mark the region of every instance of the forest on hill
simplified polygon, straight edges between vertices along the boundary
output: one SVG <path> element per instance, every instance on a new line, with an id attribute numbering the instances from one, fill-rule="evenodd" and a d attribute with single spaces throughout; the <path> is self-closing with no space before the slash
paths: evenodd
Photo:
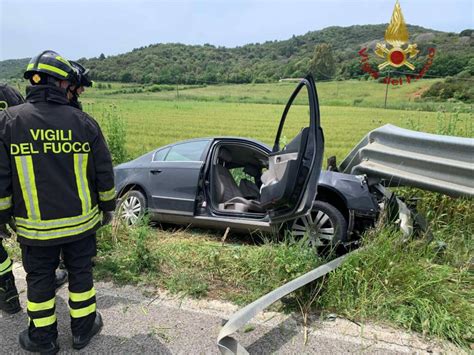
<path id="1" fill-rule="evenodd" d="M 80 58 L 80 62 L 90 69 L 94 80 L 128 82 L 170 84 L 254 83 L 275 81 L 284 78 L 302 77 L 310 71 L 318 80 L 337 80 L 369 76 L 362 70 L 358 50 L 366 47 L 374 67 L 382 61 L 373 54 L 376 43 L 382 42 L 387 23 L 378 25 L 357 25 L 346 27 L 335 26 L 293 37 L 286 40 L 255 43 L 233 48 L 215 46 L 210 44 L 198 45 L 188 45 L 176 43 L 156 44 L 138 48 L 123 54 L 111 56 L 100 55 L 94 58 Z M 429 71 L 430 76 L 452 76 L 462 72 L 474 75 L 474 35 L 472 30 L 465 30 L 458 34 L 436 31 L 418 26 L 408 25 L 411 43 L 416 43 L 420 52 L 413 63 L 418 71 L 424 66 L 429 47 L 436 48 L 436 57 Z M 19 78 L 29 59 L 0 61 L 0 78 Z"/>

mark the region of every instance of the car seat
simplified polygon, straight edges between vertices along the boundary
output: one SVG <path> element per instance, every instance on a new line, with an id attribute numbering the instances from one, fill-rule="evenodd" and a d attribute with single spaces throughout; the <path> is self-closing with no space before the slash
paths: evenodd
<path id="1" fill-rule="evenodd" d="M 214 191 L 219 210 L 232 210 L 240 212 L 265 212 L 260 206 L 259 201 L 244 198 L 242 192 L 237 185 L 228 168 L 227 167 L 232 161 L 232 157 L 231 153 L 228 149 L 221 147 L 219 149 L 217 163 L 215 167 L 216 171 L 214 182 Z"/>

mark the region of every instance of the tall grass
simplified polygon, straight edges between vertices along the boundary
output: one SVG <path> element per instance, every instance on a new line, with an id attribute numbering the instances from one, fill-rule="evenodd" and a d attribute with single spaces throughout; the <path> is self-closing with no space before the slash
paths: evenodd
<path id="1" fill-rule="evenodd" d="M 341 267 L 331 274 L 321 283 L 311 285 L 286 298 L 285 307 L 295 311 L 299 307 L 307 313 L 310 308 L 338 314 L 353 320 L 376 320 L 390 323 L 431 336 L 447 339 L 461 346 L 468 346 L 474 339 L 473 287 L 474 281 L 471 265 L 474 248 L 474 218 L 470 212 L 474 209 L 474 202 L 469 200 L 457 200 L 441 195 L 410 189 L 399 192 L 409 198 L 416 194 L 422 198 L 418 209 L 427 216 L 434 241 L 429 242 L 426 238 L 405 240 L 398 228 L 380 224 L 364 236 L 361 249 L 348 257 Z M 106 228 L 99 235 L 99 255 L 96 270 L 98 276 L 119 282 L 146 283 L 165 288 L 174 293 L 196 297 L 208 297 L 228 300 L 244 305 L 323 263 L 307 245 L 304 240 L 287 239 L 279 244 L 267 239 L 260 246 L 238 237 L 224 243 L 219 235 L 196 230 L 161 230 L 142 223 L 136 227 Z"/>
<path id="2" fill-rule="evenodd" d="M 342 266 L 330 276 L 318 304 L 323 309 L 336 312 L 352 319 L 376 319 L 382 321 L 390 321 L 405 328 L 418 331 L 424 334 L 448 339 L 459 345 L 469 345 L 474 339 L 473 285 L 474 279 L 470 270 L 474 246 L 473 238 L 474 230 L 474 222 L 471 212 L 474 207 L 473 201 L 455 200 L 448 197 L 435 194 L 422 193 L 425 198 L 420 206 L 421 210 L 428 211 L 429 224 L 434 235 L 434 241 L 428 244 L 425 239 L 417 240 L 403 241 L 398 230 L 390 228 L 375 229 L 364 236 L 362 249 L 347 259 Z"/>
<path id="3" fill-rule="evenodd" d="M 246 243 L 222 243 L 218 234 L 207 234 L 197 231 L 179 231 L 174 232 L 152 229 L 144 224 L 137 227 L 119 229 L 118 233 L 110 228 L 102 229 L 99 238 L 99 256 L 96 271 L 99 276 L 113 279 L 119 282 L 148 282 L 166 288 L 172 292 L 197 297 L 209 296 L 233 301 L 239 304 L 245 304 L 317 266 L 320 262 L 311 249 L 302 247 L 301 242 L 274 243 L 269 240 L 259 246 Z"/>
<path id="4" fill-rule="evenodd" d="M 127 134 L 126 122 L 120 112 L 119 108 L 116 105 L 112 104 L 107 107 L 105 107 L 101 113 L 101 120 L 103 123 L 107 142 L 112 158 L 113 164 L 116 165 L 125 162 L 130 158 L 126 148 Z"/>

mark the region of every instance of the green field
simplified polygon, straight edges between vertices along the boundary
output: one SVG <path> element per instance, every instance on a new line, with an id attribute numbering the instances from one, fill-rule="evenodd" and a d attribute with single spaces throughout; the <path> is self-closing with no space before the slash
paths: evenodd
<path id="1" fill-rule="evenodd" d="M 243 103 L 258 103 L 285 104 L 296 84 L 295 82 L 275 82 L 277 83 L 259 84 L 182 86 L 166 85 L 149 85 L 113 83 L 101 83 L 90 89 L 87 95 L 97 98 L 104 97 L 112 97 L 123 100 L 133 99 L 146 100 L 173 100 L 211 101 Z M 344 81 L 318 82 L 317 86 L 321 104 L 327 106 L 352 106 L 385 108 L 385 101 L 386 85 L 372 80 L 350 80 Z M 387 108 L 407 110 L 405 109 L 428 111 L 434 111 L 443 110 L 468 112 L 472 110 L 472 106 L 459 101 L 441 102 L 428 101 L 421 98 L 421 93 L 441 79 L 423 79 L 412 83 L 399 86 L 389 85 L 387 93 Z"/>
<path id="2" fill-rule="evenodd" d="M 160 146 L 177 141 L 191 138 L 220 135 L 250 137 L 272 145 L 284 106 L 296 84 L 292 83 L 226 85 L 179 89 L 178 93 L 171 87 L 165 87 L 168 91 L 133 93 L 120 93 L 137 87 L 133 85 L 112 84 L 110 89 L 92 89 L 83 96 L 84 109 L 100 121 L 104 116 L 112 114 L 124 119 L 128 128 L 127 147 L 130 154 L 134 157 Z M 322 123 L 325 134 L 325 156 L 336 155 L 340 161 L 358 141 L 369 131 L 385 124 L 390 123 L 403 127 L 431 132 L 445 131 L 444 126 L 451 122 L 456 122 L 456 133 L 468 136 L 472 136 L 472 113 L 465 113 L 471 108 L 464 104 L 457 104 L 458 113 L 454 104 L 448 105 L 451 110 L 434 112 L 421 110 L 423 106 L 446 105 L 445 103 L 421 102 L 413 102 L 413 96 L 434 82 L 429 80 L 399 87 L 388 87 L 393 107 L 411 106 L 413 110 L 385 109 L 376 106 L 383 106 L 385 86 L 374 82 L 356 81 L 322 83 L 318 85 L 320 99 Z M 287 129 L 284 134 L 289 138 L 305 125 L 308 109 L 302 96 L 290 113 Z M 363 99 L 361 103 L 354 106 L 352 102 L 358 98 Z"/>

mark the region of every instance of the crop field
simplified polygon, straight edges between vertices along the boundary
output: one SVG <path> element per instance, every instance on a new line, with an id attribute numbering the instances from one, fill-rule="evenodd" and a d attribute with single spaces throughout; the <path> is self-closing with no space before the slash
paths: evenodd
<path id="1" fill-rule="evenodd" d="M 179 89 L 179 93 L 171 87 L 166 87 L 166 91 L 155 92 L 121 93 L 133 89 L 134 85 L 122 85 L 120 90 L 116 84 L 112 84 L 110 89 L 103 90 L 93 89 L 84 95 L 83 101 L 85 110 L 100 121 L 106 116 L 111 115 L 124 119 L 127 127 L 127 148 L 132 158 L 160 146 L 177 141 L 193 138 L 218 135 L 250 137 L 271 145 L 285 104 L 295 86 L 295 83 L 229 85 Z M 467 105 L 460 105 L 457 111 L 451 106 L 449 111 L 421 111 L 421 106 L 408 110 L 384 109 L 376 106 L 383 105 L 385 85 L 371 82 L 348 81 L 350 82 L 322 83 L 318 86 L 320 98 L 322 123 L 325 134 L 325 156 L 336 155 L 340 161 L 356 143 L 369 131 L 382 125 L 389 123 L 403 127 L 431 132 L 453 131 L 466 136 L 472 135 L 472 114 L 467 112 Z M 308 111 L 304 96 L 300 95 L 296 105 L 291 109 L 284 135 L 290 138 L 306 124 Z M 393 106 L 403 106 L 403 102 L 410 103 L 414 94 L 433 82 L 429 81 L 402 87 L 389 87 L 389 93 L 392 97 Z M 374 107 L 353 106 L 353 101 L 358 98 L 363 98 L 365 105 Z M 342 103 L 337 106 L 333 105 L 338 99 Z M 335 96 L 336 89 L 339 94 L 339 99 Z M 437 102 L 430 105 L 443 105 Z"/>
<path id="2" fill-rule="evenodd" d="M 103 97 L 112 97 L 122 100 L 134 99 L 145 100 L 169 100 L 174 101 L 179 100 L 251 103 L 285 104 L 296 85 L 295 82 L 278 82 L 265 84 L 213 85 L 148 85 L 113 83 L 99 83 L 97 87 L 88 90 L 87 96 L 98 98 Z M 385 94 L 387 88 L 385 84 L 372 81 L 346 80 L 348 81 L 317 82 L 317 86 L 321 104 L 327 106 L 348 106 L 385 108 Z M 439 81 L 439 79 L 425 79 L 411 83 L 398 86 L 388 85 L 386 108 L 406 110 L 429 111 L 455 111 L 470 112 L 472 109 L 471 105 L 457 101 L 448 101 L 438 102 L 422 100 L 421 95 L 433 84 Z M 300 105 L 304 101 L 297 101 Z"/>

